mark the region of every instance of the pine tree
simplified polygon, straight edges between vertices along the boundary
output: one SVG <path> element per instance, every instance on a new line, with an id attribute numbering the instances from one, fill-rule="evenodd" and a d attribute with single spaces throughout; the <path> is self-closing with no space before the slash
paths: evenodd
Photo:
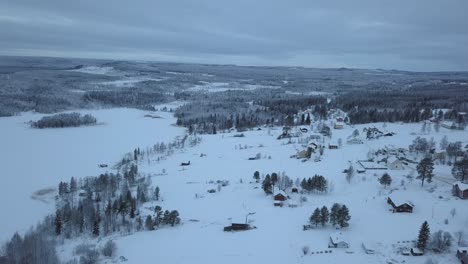
<path id="1" fill-rule="evenodd" d="M 77 183 L 75 179 L 73 178 L 75 177 L 72 177 L 70 183 L 70 192 L 75 192 L 77 189 Z"/>
<path id="2" fill-rule="evenodd" d="M 260 179 L 260 173 L 257 171 L 255 171 L 253 177 L 256 181 L 258 183 Z"/>
<path id="3" fill-rule="evenodd" d="M 391 176 L 387 173 L 384 173 L 380 179 L 379 180 L 380 184 L 384 185 L 386 187 L 390 185 L 391 185 L 392 180 Z"/>
<path id="4" fill-rule="evenodd" d="M 273 193 L 271 180 L 269 175 L 267 173 L 267 175 L 264 180 L 262 184 L 262 188 L 267 195 Z"/>
<path id="5" fill-rule="evenodd" d="M 325 206 L 323 206 L 320 211 L 320 221 L 322 225 L 323 226 L 325 226 L 327 222 L 328 223 L 330 216 L 330 214 L 328 208 Z"/>
<path id="6" fill-rule="evenodd" d="M 271 176 L 271 184 L 275 186 L 279 179 L 278 174 L 276 173 L 272 173 Z"/>
<path id="7" fill-rule="evenodd" d="M 154 195 L 156 201 L 159 201 L 160 197 L 160 189 L 157 185 L 155 188 Z"/>
<path id="8" fill-rule="evenodd" d="M 63 224 L 61 213 L 58 209 L 56 212 L 56 214 L 54 223 L 55 225 L 55 232 L 58 237 L 62 232 Z"/>
<path id="9" fill-rule="evenodd" d="M 349 225 L 348 222 L 349 221 L 351 217 L 350 217 L 348 208 L 344 205 L 342 205 L 338 212 L 338 223 L 342 228 L 347 226 Z"/>
<path id="10" fill-rule="evenodd" d="M 330 222 L 332 225 L 336 225 L 338 223 L 339 219 L 339 215 L 341 207 L 341 205 L 335 202 L 331 208 L 330 217 Z"/>
<path id="11" fill-rule="evenodd" d="M 422 183 L 421 186 L 423 186 L 425 181 L 430 182 L 432 181 L 434 165 L 432 159 L 428 158 L 425 158 L 420 161 L 421 162 L 417 165 L 418 177 L 416 178 L 421 179 Z"/>
<path id="12" fill-rule="evenodd" d="M 452 170 L 452 174 L 454 177 L 462 182 L 464 182 L 468 180 L 468 158 L 465 158 L 462 160 L 454 163 Z"/>
<path id="13" fill-rule="evenodd" d="M 100 228 L 99 221 L 100 220 L 96 219 L 93 224 L 93 232 L 92 232 L 94 236 L 99 236 L 100 232 Z"/>
<path id="14" fill-rule="evenodd" d="M 424 250 L 426 248 L 428 240 L 429 240 L 430 236 L 430 229 L 428 224 L 426 220 L 422 225 L 420 229 L 418 237 L 417 246 L 420 250 Z"/>
<path id="15" fill-rule="evenodd" d="M 310 222 L 311 224 L 315 224 L 316 228 L 318 225 L 321 221 L 321 212 L 319 208 L 316 208 L 310 218 Z"/>

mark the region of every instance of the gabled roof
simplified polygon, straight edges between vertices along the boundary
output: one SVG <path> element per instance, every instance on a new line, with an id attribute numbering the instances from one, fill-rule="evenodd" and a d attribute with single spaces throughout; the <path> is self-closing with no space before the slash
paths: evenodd
<path id="1" fill-rule="evenodd" d="M 403 199 L 397 196 L 389 196 L 389 197 L 392 201 L 397 207 L 403 205 L 403 204 L 407 204 L 411 206 L 412 207 L 414 207 L 414 204 L 410 201 Z"/>
<path id="2" fill-rule="evenodd" d="M 277 188 L 275 188 L 274 192 L 274 196 L 280 195 L 280 194 L 284 196 L 285 197 L 287 197 L 286 193 L 284 191 L 280 190 Z"/>
<path id="3" fill-rule="evenodd" d="M 457 181 L 453 183 L 453 186 L 457 185 L 458 187 L 461 191 L 465 191 L 468 190 L 468 183 L 462 183 L 461 181 Z"/>
<path id="4" fill-rule="evenodd" d="M 337 244 L 342 242 L 347 244 L 348 243 L 344 238 L 341 232 L 339 233 L 334 233 L 330 234 L 330 238 L 333 244 Z"/>
<path id="5" fill-rule="evenodd" d="M 392 156 L 387 159 L 387 163 L 401 162 L 399 159 L 393 156 Z"/>

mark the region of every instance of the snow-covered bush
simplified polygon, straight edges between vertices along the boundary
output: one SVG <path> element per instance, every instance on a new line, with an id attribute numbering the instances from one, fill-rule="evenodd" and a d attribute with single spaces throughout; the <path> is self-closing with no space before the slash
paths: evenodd
<path id="1" fill-rule="evenodd" d="M 306 255 L 309 253 L 310 249 L 308 246 L 303 246 L 302 249 L 303 254 Z"/>
<path id="2" fill-rule="evenodd" d="M 112 240 L 108 240 L 104 245 L 101 250 L 102 254 L 107 257 L 112 257 L 115 252 L 117 248 L 116 244 Z"/>

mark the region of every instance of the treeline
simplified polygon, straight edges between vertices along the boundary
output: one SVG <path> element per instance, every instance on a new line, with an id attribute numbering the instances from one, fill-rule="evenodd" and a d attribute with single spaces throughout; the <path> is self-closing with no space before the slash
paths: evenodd
<path id="1" fill-rule="evenodd" d="M 190 133 L 216 134 L 218 132 L 228 130 L 234 128 L 240 131 L 264 125 L 286 125 L 291 126 L 295 124 L 295 116 L 298 112 L 308 109 L 312 106 L 312 115 L 318 118 L 326 118 L 328 110 L 326 98 L 318 96 L 304 96 L 290 95 L 283 92 L 261 89 L 261 91 L 254 91 L 246 92 L 242 95 L 238 95 L 239 91 L 229 91 L 216 93 L 216 95 L 206 95 L 201 98 L 197 94 L 191 97 L 187 96 L 194 93 L 182 92 L 175 97 L 190 98 L 191 102 L 182 106 L 176 110 L 175 115 L 177 118 L 177 125 L 187 127 Z M 305 115 L 299 122 L 302 124 L 307 124 L 306 120 L 307 116 Z M 309 115 L 309 124 L 312 117 Z"/>
<path id="2" fill-rule="evenodd" d="M 45 116 L 37 121 L 33 121 L 30 123 L 31 127 L 40 129 L 47 128 L 54 128 L 75 127 L 89 125 L 94 125 L 97 123 L 97 119 L 93 116 L 89 114 L 82 115 L 76 112 L 71 113 L 63 113 L 50 116 Z"/>
<path id="3" fill-rule="evenodd" d="M 133 88 L 135 89 L 119 90 L 108 90 L 94 91 L 86 92 L 83 96 L 83 100 L 86 102 L 96 102 L 107 105 L 116 106 L 120 106 L 139 107 L 137 108 L 145 107 L 149 105 L 159 103 L 163 103 L 168 101 L 168 96 L 164 92 L 157 89 L 150 91 L 141 90 Z"/>

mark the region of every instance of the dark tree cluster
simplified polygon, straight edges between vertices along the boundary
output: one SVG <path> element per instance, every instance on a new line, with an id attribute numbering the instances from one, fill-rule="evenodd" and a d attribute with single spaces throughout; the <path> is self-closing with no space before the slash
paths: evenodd
<path id="1" fill-rule="evenodd" d="M 314 175 L 313 177 L 306 179 L 304 178 L 301 182 L 301 187 L 308 192 L 316 192 L 323 193 L 327 192 L 328 185 L 328 181 L 327 180 L 324 176 L 320 175 Z"/>
<path id="2" fill-rule="evenodd" d="M 324 226 L 328 223 L 334 225 L 338 225 L 343 228 L 348 226 L 348 223 L 351 218 L 349 214 L 349 209 L 345 205 L 334 203 L 329 211 L 325 205 L 321 208 L 316 208 L 312 214 L 309 219 L 310 224 L 317 226 L 320 224 Z"/>
<path id="3" fill-rule="evenodd" d="M 95 125 L 97 122 L 96 118 L 89 114 L 83 115 L 79 113 L 73 112 L 75 113 L 66 113 L 58 114 L 50 116 L 46 116 L 36 121 L 31 121 L 31 127 L 40 129 L 45 128 L 54 128 L 75 127 L 89 125 Z"/>

